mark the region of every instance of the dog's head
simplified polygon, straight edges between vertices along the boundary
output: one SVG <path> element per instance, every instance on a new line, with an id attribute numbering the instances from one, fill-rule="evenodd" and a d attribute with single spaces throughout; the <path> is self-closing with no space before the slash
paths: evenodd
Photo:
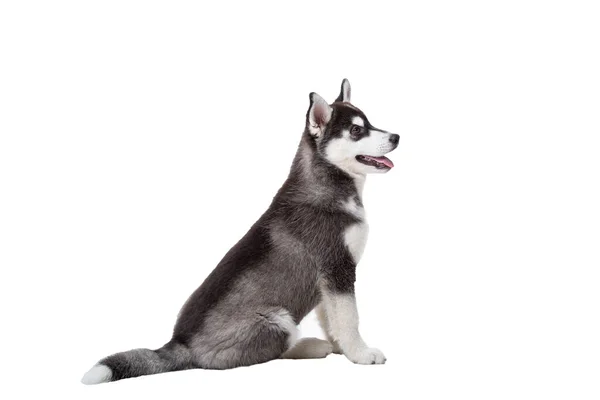
<path id="1" fill-rule="evenodd" d="M 351 175 L 373 173 L 383 173 L 389 171 L 394 165 L 385 155 L 397 147 L 400 139 L 399 135 L 375 128 L 369 121 L 362 111 L 350 103 L 351 88 L 348 79 L 343 79 L 340 93 L 334 104 L 329 104 L 320 96 L 314 92 L 310 94 L 310 104 L 306 118 L 306 133 L 315 144 L 316 152 L 327 161 Z"/>

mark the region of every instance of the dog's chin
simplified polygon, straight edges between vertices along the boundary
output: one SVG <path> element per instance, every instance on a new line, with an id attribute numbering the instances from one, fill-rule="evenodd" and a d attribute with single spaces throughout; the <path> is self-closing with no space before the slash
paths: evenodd
<path id="1" fill-rule="evenodd" d="M 386 173 L 391 170 L 394 166 L 393 162 L 388 158 L 384 156 L 377 156 L 379 157 L 364 155 L 357 155 L 355 158 L 358 163 L 359 163 L 360 167 L 359 169 L 363 171 L 363 173 Z"/>

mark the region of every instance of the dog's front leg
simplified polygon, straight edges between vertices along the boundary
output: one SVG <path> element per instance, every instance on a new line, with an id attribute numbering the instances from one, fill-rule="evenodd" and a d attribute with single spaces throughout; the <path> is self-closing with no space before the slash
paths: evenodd
<path id="1" fill-rule="evenodd" d="M 324 311 L 326 322 L 322 321 L 323 328 L 326 329 L 328 335 L 334 342 L 345 356 L 354 363 L 363 364 L 381 364 L 385 363 L 386 359 L 383 353 L 378 349 L 368 347 L 362 338 L 359 332 L 359 320 L 353 286 L 351 290 L 340 292 L 331 290 L 327 288 L 322 288 L 322 296 L 321 313 Z"/>

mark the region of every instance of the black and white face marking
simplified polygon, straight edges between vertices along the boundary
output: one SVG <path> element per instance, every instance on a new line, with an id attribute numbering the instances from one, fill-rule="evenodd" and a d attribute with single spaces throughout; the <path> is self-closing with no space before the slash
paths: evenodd
<path id="1" fill-rule="evenodd" d="M 368 120 L 360 110 L 342 104 L 336 105 L 329 138 L 324 149 L 325 156 L 330 162 L 347 172 L 358 174 L 385 172 L 389 171 L 395 165 L 385 155 L 397 147 L 399 140 L 399 136 L 376 128 L 370 124 Z"/>
<path id="2" fill-rule="evenodd" d="M 368 173 L 385 173 L 395 166 L 385 155 L 397 147 L 400 139 L 399 135 L 375 128 L 368 120 L 364 113 L 350 103 L 350 86 L 348 81 L 344 80 L 337 101 L 329 106 L 320 96 L 311 93 L 311 105 L 307 117 L 307 127 L 310 135 L 314 138 L 318 152 L 328 161 L 351 175 L 364 175 Z"/>

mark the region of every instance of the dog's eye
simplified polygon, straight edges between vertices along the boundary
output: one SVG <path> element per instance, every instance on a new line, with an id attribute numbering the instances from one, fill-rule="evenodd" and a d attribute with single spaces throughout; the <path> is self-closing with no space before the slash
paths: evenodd
<path id="1" fill-rule="evenodd" d="M 351 130 L 350 128 L 350 133 L 353 135 L 359 135 L 362 131 L 363 128 L 357 125 L 352 125 Z"/>

